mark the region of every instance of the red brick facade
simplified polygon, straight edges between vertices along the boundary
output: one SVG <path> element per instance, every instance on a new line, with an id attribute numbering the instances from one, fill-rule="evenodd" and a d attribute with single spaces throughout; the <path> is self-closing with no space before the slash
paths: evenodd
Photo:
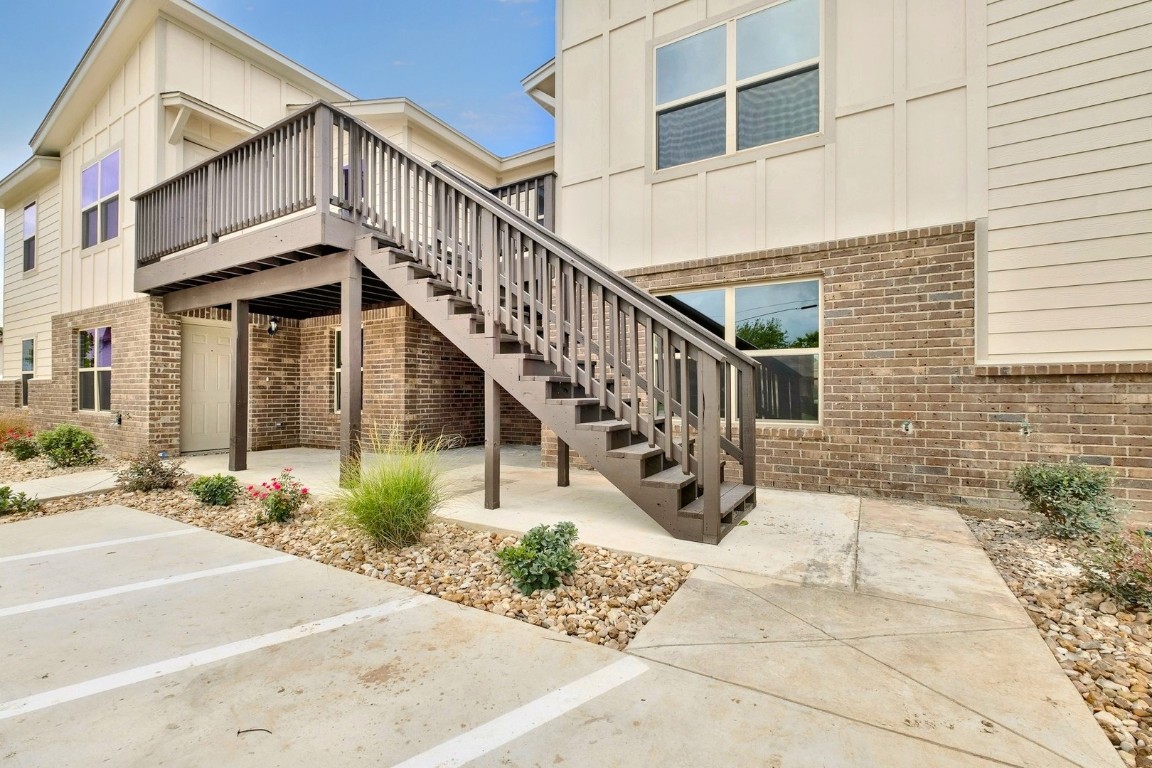
<path id="1" fill-rule="evenodd" d="M 636 283 L 654 292 L 801 277 L 820 277 L 823 285 L 823 340 L 822 423 L 811 426 L 773 426 L 763 421 L 758 429 L 758 482 L 766 487 L 882 495 L 964 507 L 997 508 L 1016 506 L 1006 480 L 1020 463 L 1039 459 L 1083 461 L 1115 468 L 1119 494 L 1145 516 L 1152 512 L 1152 365 L 1148 363 L 1003 366 L 975 366 L 974 285 L 974 224 L 968 223 L 646 268 L 627 273 Z M 545 456 L 554 457 L 554 440 L 546 433 Z M 905 421 L 912 422 L 910 435 L 901 430 Z"/>
<path id="2" fill-rule="evenodd" d="M 53 317 L 53 379 L 30 382 L 30 407 L 25 411 L 41 429 L 68 422 L 91 430 L 113 454 L 130 455 L 146 447 L 178 454 L 180 445 L 181 317 L 162 313 L 163 300 L 144 298 Z M 365 311 L 364 426 L 394 424 L 429 435 L 459 435 L 468 444 L 483 444 L 483 372 L 406 305 L 398 305 Z M 274 337 L 266 333 L 269 317 L 254 314 L 250 319 L 249 442 L 252 451 L 301 446 L 335 449 L 339 443 L 339 414 L 334 410 L 334 342 L 339 316 L 282 321 Z M 77 335 L 81 329 L 111 326 L 113 343 L 111 411 L 80 411 L 77 407 Z M 539 444 L 540 422 L 509 397 L 503 408 L 503 441 L 508 443 Z M 18 407 L 19 381 L 0 382 L 0 411 Z M 214 309 L 187 313 L 200 319 L 227 320 L 230 313 Z"/>

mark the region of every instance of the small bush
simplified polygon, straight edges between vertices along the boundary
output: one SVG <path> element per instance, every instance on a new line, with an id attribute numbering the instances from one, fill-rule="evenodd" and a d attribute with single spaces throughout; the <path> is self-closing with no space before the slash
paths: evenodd
<path id="1" fill-rule="evenodd" d="M 202 503 L 215 506 L 230 506 L 240 491 L 240 486 L 236 478 L 230 475 L 216 474 L 215 475 L 199 477 L 190 484 L 188 490 Z"/>
<path id="2" fill-rule="evenodd" d="M 183 461 L 166 460 L 161 458 L 158 453 L 145 449 L 129 462 L 126 468 L 116 473 L 117 483 L 122 490 L 147 492 L 174 488 L 186 473 L 181 469 Z"/>
<path id="3" fill-rule="evenodd" d="M 1152 611 L 1152 538 L 1142 532 L 1114 533 L 1087 548 L 1080 553 L 1080 564 L 1084 573 L 1085 580 L 1090 588 L 1104 593 L 1124 604 Z"/>
<path id="4" fill-rule="evenodd" d="M 561 577 L 574 572 L 581 557 L 572 547 L 577 538 L 577 529 L 572 522 L 562 522 L 551 527 L 543 525 L 531 528 L 517 545 L 503 548 L 496 553 L 504 571 L 523 594 L 529 595 L 538 589 L 553 589 L 561 584 Z"/>
<path id="5" fill-rule="evenodd" d="M 1076 463 L 1054 464 L 1040 462 L 1021 466 L 1012 476 L 1010 487 L 1021 496 L 1030 511 L 1043 516 L 1047 533 L 1058 538 L 1068 539 L 1094 536 L 1115 525 L 1120 510 L 1110 490 L 1113 475 L 1107 470 Z"/>
<path id="6" fill-rule="evenodd" d="M 251 497 L 259 501 L 262 508 L 262 514 L 259 522 L 286 522 L 305 503 L 310 491 L 291 475 L 291 468 L 284 468 L 278 476 L 258 487 L 250 485 L 247 489 Z"/>
<path id="7" fill-rule="evenodd" d="M 23 436 L 11 437 L 5 441 L 3 449 L 14 457 L 17 461 L 25 461 L 33 458 L 39 455 L 40 451 L 33 433 L 30 432 Z"/>
<path id="8" fill-rule="evenodd" d="M 345 475 L 356 477 L 351 487 L 343 489 L 336 502 L 338 521 L 365 534 L 381 547 L 400 547 L 412 545 L 419 541 L 445 497 L 441 470 L 436 462 L 439 452 L 457 445 L 458 438 L 444 437 L 429 439 L 394 428 L 386 432 L 373 431 L 365 446 L 377 459 L 362 466 L 357 476 L 355 467 L 346 468 Z"/>
<path id="9" fill-rule="evenodd" d="M 40 433 L 36 438 L 40 452 L 47 457 L 54 467 L 69 467 L 90 465 L 98 462 L 100 458 L 99 451 L 100 444 L 91 432 L 72 425 L 64 424 Z"/>
<path id="10" fill-rule="evenodd" d="M 13 493 L 10 487 L 6 486 L 0 486 L 0 516 L 9 514 L 24 513 L 35 511 L 40 505 L 38 500 L 28 496 L 22 492 Z"/>

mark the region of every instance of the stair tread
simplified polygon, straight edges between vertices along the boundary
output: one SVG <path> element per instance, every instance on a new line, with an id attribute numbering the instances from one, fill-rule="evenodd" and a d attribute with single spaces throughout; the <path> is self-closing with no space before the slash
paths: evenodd
<path id="1" fill-rule="evenodd" d="M 563 397 L 559 398 L 546 398 L 546 403 L 550 404 L 578 406 L 585 405 L 595 405 L 600 403 L 599 398 L 581 397 Z"/>
<path id="2" fill-rule="evenodd" d="M 663 449 L 655 446 L 650 446 L 645 442 L 608 451 L 609 456 L 620 458 L 632 458 L 640 460 L 644 459 L 664 453 Z"/>
<path id="3" fill-rule="evenodd" d="M 585 422 L 577 424 L 577 428 L 599 431 L 614 431 L 624 429 L 630 429 L 630 425 L 627 421 L 611 419 L 613 420 L 606 420 L 589 422 Z"/>
<path id="4" fill-rule="evenodd" d="M 695 475 L 691 473 L 685 474 L 680 466 L 675 466 L 641 479 L 641 484 L 647 486 L 674 487 L 683 487 L 695 481 L 696 479 Z"/>
<path id="5" fill-rule="evenodd" d="M 745 485 L 734 482 L 723 482 L 721 486 L 721 495 L 720 502 L 722 515 L 726 514 L 745 501 L 756 490 L 755 486 Z M 701 497 L 693 501 L 679 510 L 679 515 L 697 517 L 703 515 L 705 498 Z"/>

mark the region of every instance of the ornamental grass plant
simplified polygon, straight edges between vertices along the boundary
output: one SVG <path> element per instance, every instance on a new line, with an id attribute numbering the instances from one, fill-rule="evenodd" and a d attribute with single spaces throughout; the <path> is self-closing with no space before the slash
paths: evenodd
<path id="1" fill-rule="evenodd" d="M 358 468 L 353 463 L 343 467 L 342 475 L 351 479 L 351 484 L 341 491 L 335 502 L 335 522 L 362 532 L 379 546 L 398 548 L 417 543 L 427 529 L 435 512 L 446 498 L 443 471 L 436 460 L 440 452 L 463 444 L 459 437 L 441 435 L 432 439 L 394 426 L 386 429 L 373 428 L 361 445 L 365 455 Z"/>

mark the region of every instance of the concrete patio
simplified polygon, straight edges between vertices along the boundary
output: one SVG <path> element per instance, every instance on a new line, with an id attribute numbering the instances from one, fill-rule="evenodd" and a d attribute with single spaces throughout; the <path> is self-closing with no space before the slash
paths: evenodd
<path id="1" fill-rule="evenodd" d="M 573 520 L 586 543 L 702 566 L 622 654 L 577 644 L 569 649 L 587 665 L 638 657 L 657 674 L 644 677 L 579 709 L 515 740 L 505 750 L 476 760 L 475 765 L 529 765 L 561 753 L 577 765 L 679 765 L 676 755 L 693 755 L 691 766 L 712 754 L 716 765 L 829 766 L 1119 766 L 1123 764 L 1018 603 L 954 510 L 843 495 L 792 493 L 760 489 L 758 509 L 717 547 L 674 540 L 597 474 L 573 471 L 570 488 L 556 488 L 553 470 L 540 469 L 537 449 L 514 447 L 503 450 L 502 508 L 483 509 L 483 450 L 461 449 L 443 456 L 453 497 L 441 514 L 466 525 L 518 532 L 537 524 Z M 248 472 L 236 473 L 244 483 L 263 481 L 287 466 L 322 496 L 336 491 L 335 451 L 297 449 L 250 454 Z M 226 455 L 190 456 L 184 466 L 194 473 L 225 470 Z M 514 635 L 535 629 L 485 614 L 484 622 Z M 497 655 L 485 660 L 519 679 L 518 661 Z M 659 705 L 640 718 L 636 702 Z M 494 708 L 493 717 L 524 701 Z"/>

